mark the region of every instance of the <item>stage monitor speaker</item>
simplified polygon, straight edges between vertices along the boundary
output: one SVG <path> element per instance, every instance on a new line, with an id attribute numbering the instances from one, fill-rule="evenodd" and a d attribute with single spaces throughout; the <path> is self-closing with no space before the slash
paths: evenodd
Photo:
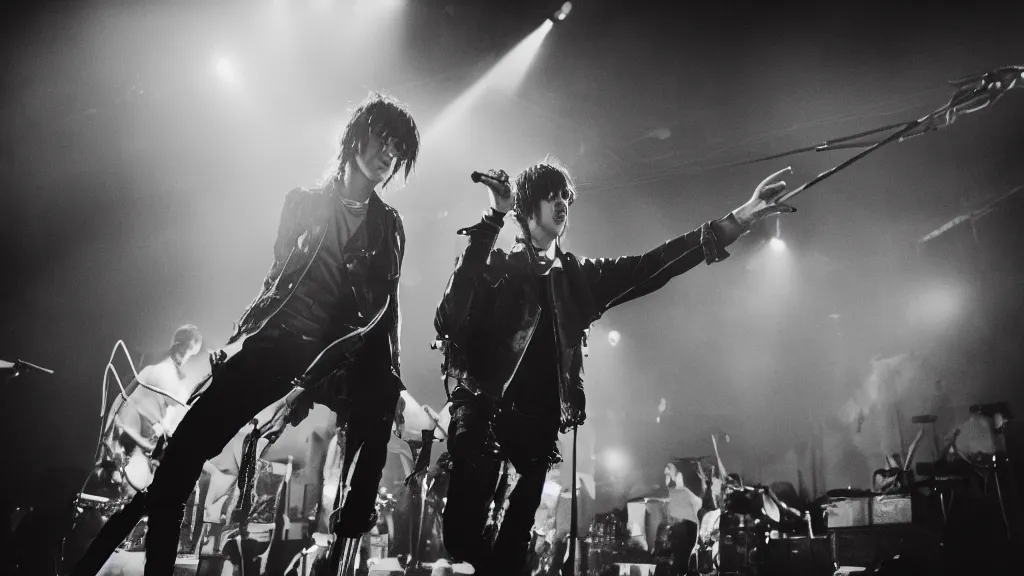
<path id="1" fill-rule="evenodd" d="M 834 570 L 829 539 L 825 536 L 812 538 L 800 536 L 791 538 L 771 539 L 766 545 L 761 574 L 765 576 L 803 575 L 810 576 L 833 576 Z"/>
<path id="2" fill-rule="evenodd" d="M 941 573 L 944 555 L 941 540 L 941 534 L 917 525 L 877 525 L 869 527 L 829 530 L 829 537 L 833 561 L 840 566 L 854 566 L 876 569 L 882 566 L 899 564 L 901 570 L 917 569 L 921 573 Z"/>

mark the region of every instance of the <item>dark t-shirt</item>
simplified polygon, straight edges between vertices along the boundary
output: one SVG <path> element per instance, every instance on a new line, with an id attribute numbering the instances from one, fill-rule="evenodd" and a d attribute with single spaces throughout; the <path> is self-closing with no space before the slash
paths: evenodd
<path id="1" fill-rule="evenodd" d="M 283 324 L 305 336 L 325 340 L 333 340 L 359 323 L 357 306 L 353 298 L 349 274 L 346 273 L 343 252 L 346 244 L 361 235 L 366 235 L 365 222 L 369 204 L 343 200 L 337 193 L 330 191 L 332 212 L 328 222 L 328 229 L 320 249 L 311 263 L 308 271 L 282 309 L 278 317 Z M 311 238 L 304 241 L 315 242 L 320 238 Z"/>
<path id="2" fill-rule="evenodd" d="M 544 276 L 537 279 L 541 293 L 541 311 L 537 326 L 514 375 L 506 397 L 517 412 L 527 416 L 540 419 L 542 427 L 557 426 L 560 415 L 556 343 L 553 320 L 548 301 L 548 285 Z"/>

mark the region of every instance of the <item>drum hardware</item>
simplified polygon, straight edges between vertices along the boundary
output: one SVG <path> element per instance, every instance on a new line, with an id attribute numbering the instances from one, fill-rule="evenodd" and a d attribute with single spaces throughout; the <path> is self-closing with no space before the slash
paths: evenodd
<path id="1" fill-rule="evenodd" d="M 435 430 L 440 429 L 435 420 L 435 427 L 421 430 L 419 441 L 407 441 L 415 460 L 414 472 L 406 478 L 404 482 L 411 505 L 407 509 L 411 511 L 408 517 L 411 543 L 406 563 L 406 573 L 429 571 L 424 562 L 426 554 L 424 548 L 428 540 L 434 542 L 438 536 L 433 529 L 440 511 L 436 509 L 437 498 L 433 494 L 432 490 L 439 477 L 428 473 L 433 443 L 438 440 L 435 436 Z M 430 514 L 428 514 L 428 504 L 432 501 L 436 504 L 431 507 Z M 428 532 L 433 538 L 427 537 Z"/>
<path id="2" fill-rule="evenodd" d="M 912 416 L 912 423 L 922 425 L 920 432 L 923 433 L 925 424 L 931 428 L 931 434 L 933 442 L 933 446 L 936 455 L 940 454 L 940 446 L 935 424 L 937 420 L 937 416 L 931 414 Z M 908 456 L 908 462 L 910 459 Z"/>
<path id="3" fill-rule="evenodd" d="M 224 552 L 236 566 L 241 566 L 246 573 L 275 572 L 284 568 L 290 553 L 284 550 L 293 539 L 289 533 L 295 527 L 287 514 L 291 497 L 291 479 L 294 468 L 294 458 L 288 455 L 282 474 L 282 481 L 271 493 L 255 495 L 257 484 L 264 486 L 264 478 L 278 476 L 273 470 L 275 464 L 259 459 L 257 455 L 257 444 L 265 436 L 257 421 L 253 419 L 250 423 L 253 427 L 244 439 L 237 483 L 239 491 L 238 504 L 231 514 L 231 521 L 238 525 L 224 547 Z M 252 529 L 257 526 L 266 529 L 257 534 Z"/>
<path id="4" fill-rule="evenodd" d="M 995 486 L 1001 517 L 1008 541 L 1012 539 L 1012 530 L 1005 503 L 1000 476 L 1012 471 L 1007 453 L 999 453 L 1001 447 L 1005 449 L 1005 426 L 1013 419 L 1007 402 L 972 405 L 969 410 L 972 414 L 983 418 L 982 422 L 987 422 L 985 430 L 980 435 L 984 441 L 979 441 L 978 427 L 968 427 L 967 443 L 969 451 L 966 455 L 959 449 L 958 442 L 962 435 L 963 428 L 971 419 L 955 429 L 943 452 L 946 466 L 956 463 L 966 464 L 969 471 L 987 479 L 991 478 Z M 950 503 L 945 503 L 945 490 L 939 492 L 944 521 L 947 522 L 948 512 L 952 507 L 952 500 L 954 492 L 950 492 Z M 945 467 L 942 462 L 936 462 L 937 467 Z M 993 452 L 988 452 L 983 449 L 988 447 Z"/>

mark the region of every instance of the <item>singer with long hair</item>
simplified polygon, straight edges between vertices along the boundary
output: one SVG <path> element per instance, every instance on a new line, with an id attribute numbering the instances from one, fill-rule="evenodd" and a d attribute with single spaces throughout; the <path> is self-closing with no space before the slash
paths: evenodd
<path id="1" fill-rule="evenodd" d="M 144 512 L 149 512 L 145 576 L 170 576 L 174 566 L 185 501 L 195 485 L 205 462 L 220 453 L 225 444 L 262 409 L 274 405 L 272 423 L 285 419 L 299 401 L 308 407 L 310 396 L 339 413 L 339 426 L 345 427 L 347 465 L 354 465 L 344 505 L 331 518 L 336 539 L 330 560 L 332 575 L 351 567 L 360 537 L 374 525 L 376 490 L 386 458 L 390 430 L 402 385 L 400 378 L 398 287 L 406 239 L 399 213 L 380 198 L 377 191 L 402 172 L 407 178 L 418 157 L 419 133 L 410 112 L 395 99 L 374 93 L 355 110 L 341 137 L 339 153 L 327 178 L 318 187 L 293 189 L 285 196 L 271 266 L 257 297 L 244 312 L 228 344 L 241 343 L 240 351 L 213 361 L 211 381 L 182 420 L 168 446 L 150 487 L 109 520 L 73 574 L 94 575 Z M 362 336 L 343 372 L 324 364 L 322 352 L 353 334 Z M 315 381 L 307 377 L 312 374 L 325 375 Z"/>

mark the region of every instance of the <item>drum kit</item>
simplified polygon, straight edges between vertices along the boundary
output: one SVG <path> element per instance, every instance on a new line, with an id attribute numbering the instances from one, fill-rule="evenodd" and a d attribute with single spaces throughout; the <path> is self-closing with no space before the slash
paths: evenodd
<path id="1" fill-rule="evenodd" d="M 719 575 L 755 574 L 764 567 L 769 555 L 770 541 L 807 537 L 810 531 L 807 516 L 784 503 L 770 486 L 743 484 L 736 475 L 729 476 L 719 458 L 702 457 L 677 459 L 673 464 L 673 483 L 667 494 L 654 493 L 629 501 L 625 508 L 596 515 L 585 538 L 588 550 L 586 572 L 590 576 L 610 574 L 651 574 L 673 576 L 682 574 Z M 559 543 L 545 541 L 547 534 L 538 529 L 534 538 L 535 549 L 546 551 L 533 566 L 533 574 L 556 574 L 559 556 Z"/>

